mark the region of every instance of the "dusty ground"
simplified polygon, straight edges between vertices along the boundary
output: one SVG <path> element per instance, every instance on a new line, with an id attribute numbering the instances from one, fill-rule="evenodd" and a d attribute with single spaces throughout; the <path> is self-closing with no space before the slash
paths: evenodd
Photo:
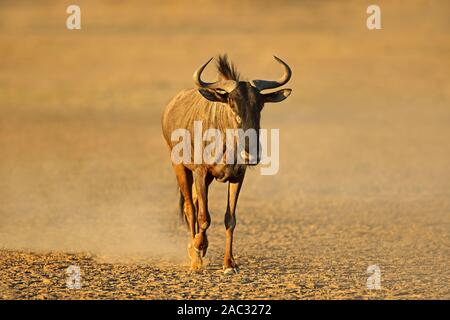
<path id="1" fill-rule="evenodd" d="M 219 7 L 213 2 L 182 4 L 171 2 L 133 2 L 125 6 L 112 2 L 77 1 L 82 9 L 82 31 L 65 30 L 65 2 L 3 1 L 0 5 L 0 227 L 0 297 L 36 299 L 113 298 L 233 298 L 337 299 L 396 298 L 405 299 L 450 298 L 450 142 L 450 87 L 448 79 L 450 48 L 449 4 L 445 1 L 380 2 L 383 31 L 368 31 L 365 27 L 366 1 L 258 3 L 226 2 Z M 232 277 L 221 274 L 224 243 L 225 184 L 212 186 L 210 205 L 212 224 L 209 234 L 208 266 L 200 273 L 190 273 L 186 254 L 187 235 L 176 216 L 177 192 L 166 149 L 160 133 L 159 117 L 167 101 L 182 88 L 191 86 L 191 72 L 209 57 L 227 51 L 247 77 L 277 78 L 279 70 L 270 57 L 274 53 L 288 61 L 295 74 L 289 85 L 295 92 L 284 103 L 264 108 L 262 127 L 281 129 L 281 168 L 276 176 L 260 176 L 257 168 L 247 176 L 238 209 L 235 249 L 241 273 Z M 381 291 L 366 290 L 367 267 L 375 264 L 381 268 Z M 81 269 L 81 290 L 66 289 L 66 267 L 77 264 Z"/>

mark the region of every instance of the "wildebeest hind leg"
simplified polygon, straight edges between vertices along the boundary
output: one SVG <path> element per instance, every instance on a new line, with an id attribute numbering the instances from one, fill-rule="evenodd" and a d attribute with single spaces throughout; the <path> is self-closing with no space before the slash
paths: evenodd
<path id="1" fill-rule="evenodd" d="M 192 196 L 191 192 L 193 183 L 193 177 L 192 172 L 181 164 L 172 164 L 173 168 L 176 175 L 181 194 L 184 199 L 184 206 L 183 210 L 187 221 L 191 236 L 191 238 L 194 238 L 196 233 L 195 227 L 196 225 L 196 219 L 195 208 L 193 203 Z"/>
<path id="2" fill-rule="evenodd" d="M 194 212 L 196 215 L 196 229 L 195 233 L 197 233 L 199 229 L 198 221 L 197 217 L 198 209 L 198 199 L 196 191 L 195 182 L 194 180 L 194 183 L 192 185 L 192 196 L 194 207 Z"/>

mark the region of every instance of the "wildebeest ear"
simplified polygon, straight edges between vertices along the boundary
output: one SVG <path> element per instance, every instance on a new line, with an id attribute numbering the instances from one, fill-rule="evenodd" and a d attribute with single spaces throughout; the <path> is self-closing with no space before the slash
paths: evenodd
<path id="1" fill-rule="evenodd" d="M 206 89 L 200 88 L 202 89 L 198 89 L 198 90 L 202 96 L 206 98 L 208 100 L 214 102 L 227 102 L 228 97 L 228 93 L 226 92 L 219 92 L 218 90 Z"/>
<path id="2" fill-rule="evenodd" d="M 293 89 L 282 89 L 273 93 L 263 94 L 264 100 L 266 102 L 272 102 L 274 103 L 283 101 L 285 99 L 291 94 L 292 90 Z"/>

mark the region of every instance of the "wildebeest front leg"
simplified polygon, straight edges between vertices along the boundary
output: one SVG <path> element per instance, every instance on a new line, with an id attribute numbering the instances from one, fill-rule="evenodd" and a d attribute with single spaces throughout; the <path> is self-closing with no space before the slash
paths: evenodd
<path id="1" fill-rule="evenodd" d="M 235 215 L 238 198 L 243 181 L 244 177 L 243 175 L 239 182 L 228 184 L 228 196 L 227 209 L 225 215 L 226 240 L 226 244 L 223 269 L 225 274 L 239 273 L 239 269 L 237 264 L 234 259 L 232 251 L 232 246 L 234 229 L 236 224 L 236 215 Z"/>
<path id="2" fill-rule="evenodd" d="M 191 269 L 199 269 L 202 265 L 202 260 L 201 258 L 205 256 L 208 246 L 208 242 L 206 232 L 210 224 L 210 217 L 208 209 L 208 188 L 213 179 L 213 177 L 208 172 L 204 167 L 194 170 L 194 182 L 197 199 L 197 217 L 198 231 L 194 238 L 192 245 L 191 260 Z"/>

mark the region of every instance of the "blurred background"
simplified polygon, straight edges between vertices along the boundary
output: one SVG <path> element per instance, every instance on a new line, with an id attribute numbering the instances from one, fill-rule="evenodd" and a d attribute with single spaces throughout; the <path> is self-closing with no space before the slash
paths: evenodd
<path id="1" fill-rule="evenodd" d="M 74 1 L 0 1 L 0 247 L 7 249 L 90 251 L 100 254 L 131 254 L 168 257 L 185 261 L 186 234 L 176 219 L 177 192 L 168 152 L 161 135 L 160 118 L 164 107 L 179 90 L 191 87 L 193 71 L 212 56 L 226 52 L 247 79 L 280 77 L 281 70 L 271 56 L 278 55 L 292 67 L 293 77 L 286 87 L 293 89 L 293 94 L 281 104 L 267 105 L 262 114 L 262 128 L 280 128 L 280 172 L 274 176 L 259 176 L 259 170 L 251 170 L 241 194 L 236 241 L 238 255 L 262 254 L 261 246 L 279 250 L 297 262 L 316 256 L 319 262 L 337 261 L 343 266 L 360 263 L 362 275 L 370 263 L 381 263 L 386 270 L 403 270 L 406 286 L 430 288 L 430 281 L 436 285 L 438 294 L 448 293 L 450 229 L 450 85 L 448 76 L 450 68 L 450 3 L 446 1 L 375 1 L 381 8 L 382 30 L 368 30 L 366 8 L 372 1 L 93 1 L 77 0 L 81 10 L 81 30 L 66 30 L 67 7 Z M 211 258 L 220 261 L 224 242 L 223 222 L 226 188 L 222 184 L 213 184 L 210 204 L 213 222 L 210 234 Z M 216 78 L 214 67 L 206 70 L 206 79 Z"/>

